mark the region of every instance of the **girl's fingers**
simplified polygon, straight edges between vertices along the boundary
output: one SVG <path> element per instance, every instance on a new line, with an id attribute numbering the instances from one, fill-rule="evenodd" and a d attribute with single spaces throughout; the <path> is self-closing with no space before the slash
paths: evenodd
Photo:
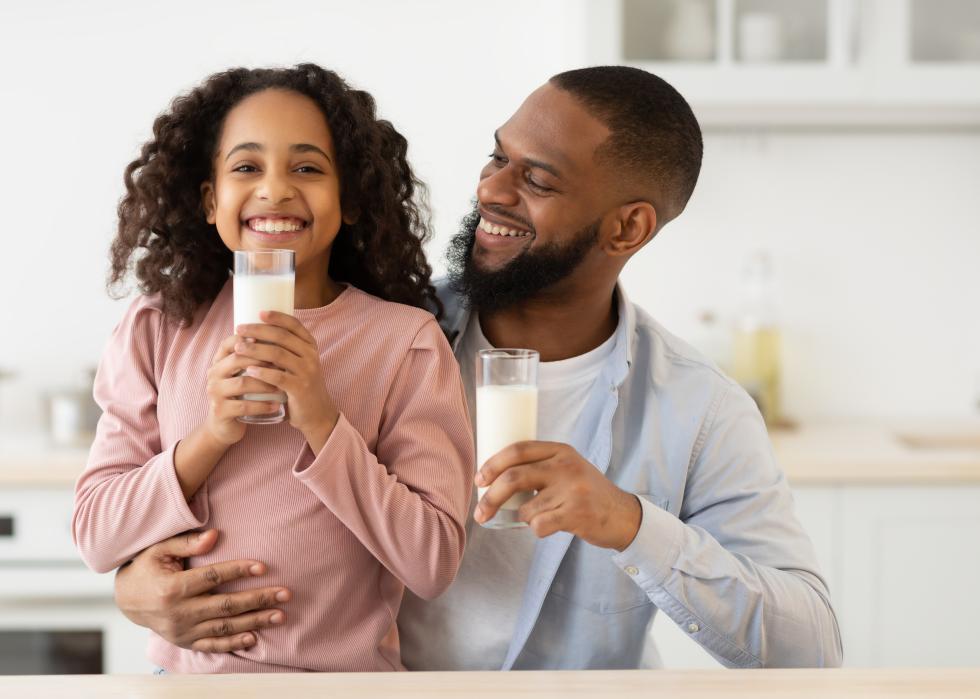
<path id="1" fill-rule="evenodd" d="M 245 338 L 250 338 L 260 342 L 279 346 L 298 356 L 302 356 L 316 347 L 315 342 L 309 343 L 288 330 L 274 325 L 259 323 L 238 326 L 238 336 Z"/>
<path id="2" fill-rule="evenodd" d="M 299 338 L 304 342 L 315 346 L 316 342 L 314 338 L 300 321 L 293 316 L 275 311 L 264 311 L 260 314 L 260 318 L 267 324 L 284 328 Z"/>
<path id="3" fill-rule="evenodd" d="M 226 400 L 221 402 L 216 412 L 219 419 L 229 419 L 249 415 L 263 415 L 278 411 L 282 403 L 277 402 L 249 400 Z"/>
<path id="4" fill-rule="evenodd" d="M 237 335 L 233 335 L 226 338 L 221 342 L 212 359 L 212 366 L 218 363 L 226 357 L 234 353 L 234 346 L 239 342 L 244 341 L 244 337 Z"/>
<path id="5" fill-rule="evenodd" d="M 243 372 L 249 367 L 257 364 L 263 366 L 270 366 L 272 365 L 244 355 L 234 353 L 229 355 L 212 367 L 210 377 L 213 380 L 223 380 L 237 375 Z"/>
<path id="6" fill-rule="evenodd" d="M 236 355 L 250 359 L 250 365 L 256 365 L 256 360 L 267 363 L 291 373 L 297 373 L 301 365 L 302 359 L 293 353 L 277 345 L 272 344 L 239 342 L 235 346 Z"/>
<path id="7" fill-rule="evenodd" d="M 275 393 L 280 390 L 275 385 L 271 385 L 261 380 L 250 375 L 242 375 L 233 377 L 217 382 L 214 386 L 214 396 L 222 398 L 237 398 L 245 394 L 264 393 Z"/>

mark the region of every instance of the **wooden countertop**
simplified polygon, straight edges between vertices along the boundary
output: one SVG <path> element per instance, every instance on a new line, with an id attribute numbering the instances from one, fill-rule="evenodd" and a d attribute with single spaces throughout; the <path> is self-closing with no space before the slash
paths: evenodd
<path id="1" fill-rule="evenodd" d="M 980 419 L 910 422 L 855 421 L 806 424 L 791 430 L 773 430 L 770 435 L 777 458 L 793 486 L 872 485 L 941 485 L 965 483 L 980 484 Z M 40 435 L 13 436 L 0 434 L 0 487 L 71 487 L 74 483 L 87 460 L 87 449 L 79 447 L 53 447 Z"/>
<path id="2" fill-rule="evenodd" d="M 849 422 L 813 424 L 790 430 L 773 430 L 770 435 L 777 458 L 792 485 L 943 485 L 963 483 L 980 483 L 980 420 L 965 419 L 956 421 L 884 422 Z"/>
<path id="3" fill-rule="evenodd" d="M 613 671 L 558 672 L 392 673 L 129 676 L 66 676 L 0 677 L 0 695 L 5 697 L 146 698 L 219 699 L 226 696 L 236 699 L 283 696 L 291 698 L 326 697 L 433 699 L 443 698 L 488 699 L 499 696 L 508 699 L 569 699 L 575 697 L 669 697 L 673 699 L 741 699 L 873 698 L 980 699 L 980 669 L 881 669 L 783 670 Z"/>

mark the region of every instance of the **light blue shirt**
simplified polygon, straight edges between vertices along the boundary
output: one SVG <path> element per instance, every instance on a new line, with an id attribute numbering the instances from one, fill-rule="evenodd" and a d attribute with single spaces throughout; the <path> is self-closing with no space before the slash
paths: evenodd
<path id="1" fill-rule="evenodd" d="M 619 320 L 613 350 L 580 413 L 570 445 L 621 489 L 639 496 L 643 519 L 634 541 L 622 552 L 595 547 L 563 531 L 537 541 L 516 625 L 502 669 L 620 669 L 640 667 L 649 623 L 661 610 L 726 667 L 838 667 L 842 659 L 840 636 L 826 584 L 819 573 L 811 542 L 794 515 L 791 492 L 773 454 L 763 420 L 749 395 L 688 345 L 668 332 L 617 289 Z M 426 623 L 425 602 L 407 595 L 399 618 L 406 666 L 416 670 L 430 669 L 425 650 L 427 637 L 451 644 L 453 635 L 480 633 L 473 624 L 440 629 Z M 456 350 L 471 315 L 444 283 L 437 286 L 446 309 L 442 325 Z M 481 563 L 464 555 L 463 567 Z"/>

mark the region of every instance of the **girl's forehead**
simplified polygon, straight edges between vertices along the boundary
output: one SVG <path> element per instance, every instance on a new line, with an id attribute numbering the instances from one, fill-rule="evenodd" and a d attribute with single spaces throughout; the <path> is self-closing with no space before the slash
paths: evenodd
<path id="1" fill-rule="evenodd" d="M 311 143 L 327 150 L 333 148 L 333 139 L 325 117 L 317 104 L 310 97 L 290 91 L 278 89 L 270 89 L 247 96 L 228 112 L 223 125 L 219 147 L 223 151 L 243 142 L 255 143 L 271 148 L 278 146 L 288 147 L 296 143 Z"/>

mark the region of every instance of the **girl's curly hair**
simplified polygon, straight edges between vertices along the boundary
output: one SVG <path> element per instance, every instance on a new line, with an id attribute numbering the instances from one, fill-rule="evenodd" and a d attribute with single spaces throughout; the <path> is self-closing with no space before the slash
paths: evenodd
<path id="1" fill-rule="evenodd" d="M 139 157 L 127 166 L 124 177 L 126 192 L 118 205 L 119 229 L 111 246 L 110 295 L 133 270 L 141 292 L 160 294 L 165 315 L 189 324 L 198 307 L 213 300 L 227 281 L 233 253 L 225 247 L 214 226 L 206 222 L 200 186 L 212 177 L 212 165 L 224 119 L 231 109 L 247 96 L 271 88 L 290 90 L 311 98 L 322 110 L 334 139 L 344 211 L 357 212 L 355 224 L 343 223 L 332 248 L 329 276 L 336 281 L 346 282 L 382 298 L 442 313 L 431 279 L 431 268 L 424 256 L 423 245 L 430 235 L 425 185 L 415 177 L 406 158 L 407 141 L 389 122 L 376 117 L 375 100 L 366 92 L 354 89 L 333 72 L 309 63 L 286 69 L 255 69 L 235 68 L 210 76 L 203 84 L 173 101 L 169 110 L 155 119 L 152 139 L 144 144 Z"/>

